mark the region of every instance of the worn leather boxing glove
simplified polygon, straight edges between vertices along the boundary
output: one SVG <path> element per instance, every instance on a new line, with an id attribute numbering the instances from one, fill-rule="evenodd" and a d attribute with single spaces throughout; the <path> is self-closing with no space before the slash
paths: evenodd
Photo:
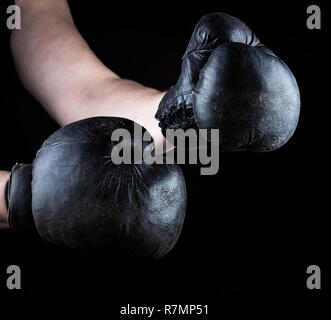
<path id="1" fill-rule="evenodd" d="M 156 116 L 165 136 L 167 129 L 187 128 L 204 129 L 219 129 L 219 141 L 221 150 L 245 150 L 261 152 L 274 150 L 285 144 L 293 134 L 298 122 L 300 106 L 300 98 L 297 83 L 292 73 L 285 63 L 274 54 L 271 50 L 264 46 L 249 28 L 240 20 L 224 13 L 212 13 L 203 16 L 196 26 L 182 60 L 182 67 L 181 74 L 176 84 L 168 90 L 160 103 Z"/>
<path id="2" fill-rule="evenodd" d="M 33 163 L 31 191 L 33 220 L 40 236 L 45 240 L 55 244 L 84 249 L 108 248 L 135 255 L 156 258 L 164 256 L 175 244 L 181 232 L 186 209 L 186 187 L 183 175 L 178 165 L 136 164 L 116 164 L 111 160 L 112 149 L 119 143 L 110 139 L 115 129 L 126 129 L 131 135 L 128 141 L 123 141 L 134 150 L 140 142 L 133 136 L 134 122 L 120 118 L 98 117 L 79 121 L 58 130 L 46 140 L 38 152 Z M 14 182 L 27 184 L 27 195 L 30 176 L 15 173 L 26 166 L 20 166 L 13 171 L 9 188 L 11 192 L 9 207 L 12 221 L 16 221 L 17 211 L 12 209 L 21 206 L 21 197 L 16 194 L 18 188 L 13 188 Z M 149 142 L 142 142 L 143 150 L 148 147 Z M 23 203 L 29 203 L 27 196 Z M 29 215 L 28 209 L 24 212 Z"/>

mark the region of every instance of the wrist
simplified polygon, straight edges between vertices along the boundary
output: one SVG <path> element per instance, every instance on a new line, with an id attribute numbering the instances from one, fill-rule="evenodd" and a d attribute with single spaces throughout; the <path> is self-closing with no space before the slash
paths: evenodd
<path id="1" fill-rule="evenodd" d="M 0 171 L 0 229 L 7 229 L 9 228 L 8 219 L 8 210 L 6 204 L 6 195 L 5 190 L 6 192 L 6 186 L 10 176 L 10 172 L 4 171 Z"/>

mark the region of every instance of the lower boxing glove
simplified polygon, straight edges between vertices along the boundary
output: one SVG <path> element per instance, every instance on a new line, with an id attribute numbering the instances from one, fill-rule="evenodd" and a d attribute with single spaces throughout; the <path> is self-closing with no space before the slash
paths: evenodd
<path id="1" fill-rule="evenodd" d="M 8 186 L 11 229 L 21 230 L 32 224 L 43 239 L 54 244 L 83 249 L 107 248 L 145 257 L 159 258 L 165 255 L 174 246 L 180 235 L 186 211 L 186 184 L 182 173 L 178 165 L 138 164 L 115 164 L 111 159 L 112 149 L 119 143 L 111 141 L 111 135 L 117 129 L 125 129 L 132 135 L 134 131 L 134 122 L 120 118 L 99 117 L 78 121 L 58 130 L 46 140 L 38 152 L 32 166 L 21 165 L 14 167 Z M 134 149 L 139 142 L 131 135 L 130 140 L 125 142 Z M 151 143 L 142 142 L 143 150 Z M 20 184 L 27 187 L 18 188 Z"/>

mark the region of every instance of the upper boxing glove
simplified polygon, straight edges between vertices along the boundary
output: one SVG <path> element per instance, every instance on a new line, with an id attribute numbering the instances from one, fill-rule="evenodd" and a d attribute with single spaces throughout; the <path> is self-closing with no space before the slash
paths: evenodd
<path id="1" fill-rule="evenodd" d="M 156 258 L 162 257 L 174 246 L 181 232 L 186 209 L 186 191 L 185 180 L 178 165 L 136 164 L 115 164 L 111 158 L 112 149 L 119 143 L 110 139 L 115 129 L 125 129 L 132 134 L 129 141 L 125 141 L 134 150 L 140 141 L 133 137 L 134 122 L 120 118 L 99 117 L 78 121 L 58 130 L 46 140 L 38 152 L 33 163 L 31 191 L 32 199 L 32 212 L 34 223 L 38 232 L 43 239 L 55 244 L 84 249 L 109 248 L 135 255 Z M 21 198 L 14 195 L 13 181 L 10 185 L 9 208 L 19 207 L 15 202 Z M 142 142 L 143 150 L 149 143 Z M 8 210 L 12 214 L 18 211 Z M 17 221 L 12 215 L 11 220 Z M 16 177 L 14 171 L 11 177 Z M 25 214 L 29 215 L 28 209 Z"/>
<path id="2" fill-rule="evenodd" d="M 261 152 L 274 150 L 284 145 L 293 134 L 298 122 L 300 107 L 300 96 L 296 81 L 292 73 L 285 63 L 274 54 L 271 50 L 264 46 L 254 34 L 242 21 L 224 13 L 212 13 L 202 17 L 195 28 L 183 58 L 181 74 L 176 84 L 169 89 L 161 101 L 156 116 L 165 136 L 167 129 L 187 128 L 204 129 L 219 129 L 219 141 L 221 150 L 245 150 Z"/>

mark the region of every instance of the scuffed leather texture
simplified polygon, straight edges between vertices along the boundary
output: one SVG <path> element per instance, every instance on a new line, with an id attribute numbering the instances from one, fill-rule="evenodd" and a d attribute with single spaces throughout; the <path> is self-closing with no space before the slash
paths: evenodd
<path id="1" fill-rule="evenodd" d="M 36 229 L 33 218 L 31 205 L 32 201 L 31 183 L 32 177 L 32 164 L 16 164 L 12 169 L 10 178 L 7 185 L 7 196 L 8 202 L 9 220 L 9 226 L 12 231 L 17 232 L 22 232 L 26 233 L 35 232 Z"/>
<path id="2" fill-rule="evenodd" d="M 186 208 L 186 187 L 184 177 L 178 165 L 123 164 L 115 166 L 110 157 L 112 149 L 117 142 L 111 142 L 110 138 L 113 131 L 118 128 L 126 129 L 133 134 L 133 121 L 120 118 L 98 117 L 79 121 L 60 129 L 47 139 L 37 154 L 34 162 L 32 188 L 33 199 L 32 204 L 34 217 L 38 231 L 42 238 L 55 244 L 68 246 L 73 248 L 88 249 L 108 248 L 135 255 L 154 258 L 161 258 L 174 246 L 179 237 L 184 220 Z M 136 140 L 129 140 L 131 147 L 136 148 Z M 144 148 L 149 144 L 144 142 Z"/>
<path id="3" fill-rule="evenodd" d="M 250 29 L 240 20 L 224 13 L 211 13 L 202 17 L 195 28 L 183 58 L 181 74 L 175 86 L 170 88 L 160 103 L 156 116 L 164 135 L 166 129 L 188 128 L 211 129 L 220 129 L 220 150 L 229 150 L 270 151 L 278 148 L 288 141 L 294 132 L 298 122 L 300 107 L 300 96 L 296 81 L 290 70 L 283 61 L 276 57 L 272 51 L 263 45 Z"/>
<path id="4" fill-rule="evenodd" d="M 199 128 L 214 128 L 219 129 L 221 145 L 223 150 L 245 150 L 262 152 L 275 150 L 285 144 L 294 133 L 298 120 L 299 114 L 300 98 L 295 79 L 285 63 L 275 56 L 264 51 L 264 47 L 256 48 L 237 43 L 233 44 L 226 43 L 217 47 L 209 58 L 208 62 L 201 71 L 201 78 L 197 85 L 194 100 L 196 120 Z"/>

